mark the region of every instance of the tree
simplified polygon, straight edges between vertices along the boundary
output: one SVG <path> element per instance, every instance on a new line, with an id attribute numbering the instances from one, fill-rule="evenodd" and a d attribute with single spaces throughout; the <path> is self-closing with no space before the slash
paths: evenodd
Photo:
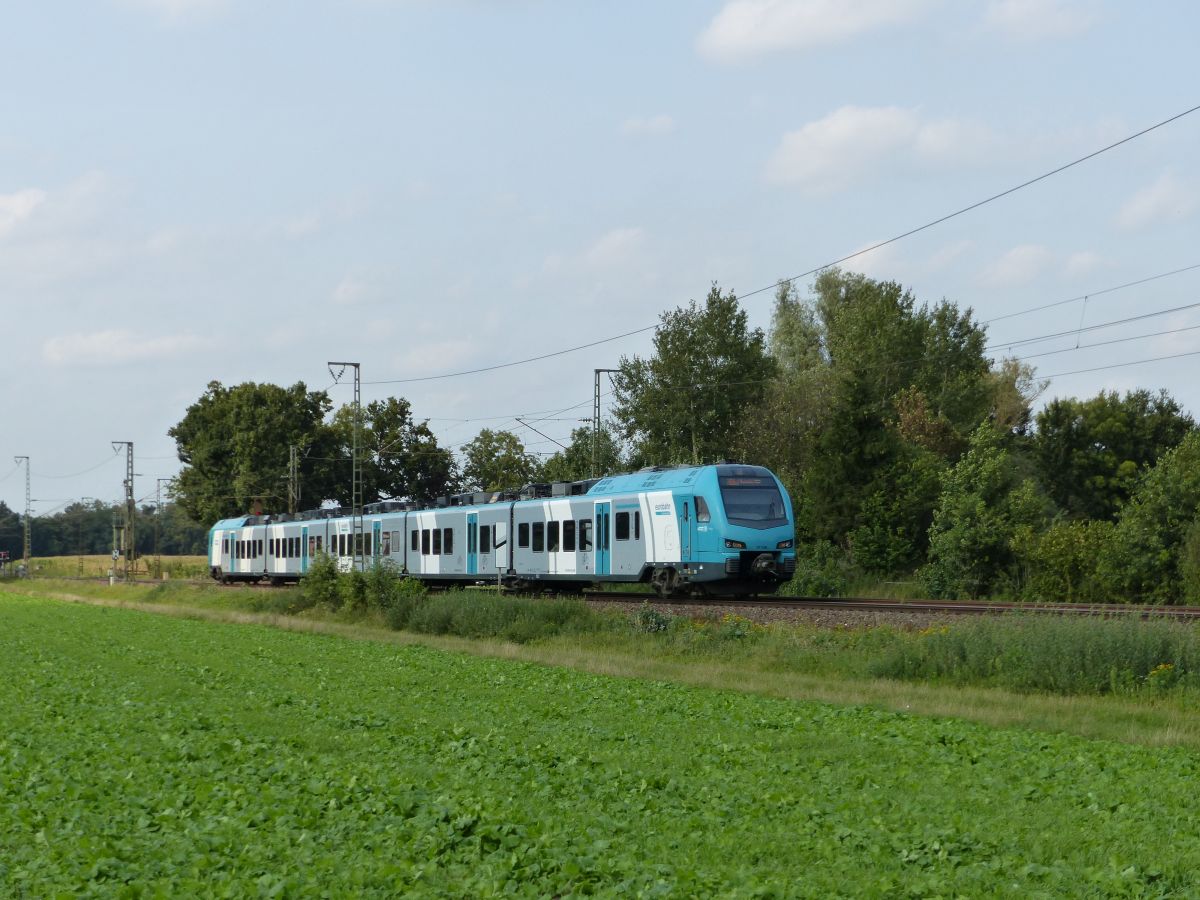
<path id="1" fill-rule="evenodd" d="M 587 479 L 593 476 L 593 433 L 591 427 L 579 427 L 572 431 L 570 446 L 554 454 L 543 465 L 540 477 L 548 482 L 567 482 Z M 597 477 L 618 472 L 622 469 L 620 448 L 608 427 L 602 425 L 595 438 L 595 473 Z"/>
<path id="2" fill-rule="evenodd" d="M 1115 392 L 1103 392 L 1091 399 L 1062 398 L 1051 401 L 1036 417 L 1036 432 L 1032 440 L 1032 449 L 1042 483 L 1050 497 L 1072 518 L 1115 519 L 1117 512 L 1128 500 L 1144 469 L 1152 465 L 1164 452 L 1178 445 L 1196 424 L 1164 390 L 1156 395 L 1139 389 L 1120 396 Z"/>
<path id="3" fill-rule="evenodd" d="M 1098 570 L 1112 602 L 1177 603 L 1183 592 L 1183 575 L 1191 571 L 1189 538 L 1200 510 L 1200 431 L 1191 431 L 1176 448 L 1166 452 L 1155 466 L 1143 473 L 1127 504 L 1120 512 L 1111 540 L 1100 555 Z"/>
<path id="4" fill-rule="evenodd" d="M 325 391 L 309 392 L 302 382 L 286 388 L 270 384 L 245 383 L 227 389 L 215 380 L 168 433 L 175 440 L 182 469 L 176 481 L 176 501 L 192 520 L 209 524 L 218 519 L 249 512 L 257 505 L 277 510 L 285 507 L 290 444 L 309 450 L 313 458 L 303 475 L 306 496 L 324 499 L 332 494 L 331 468 L 322 462 L 333 457 L 333 435 L 323 422 L 332 405 Z"/>
<path id="5" fill-rule="evenodd" d="M 970 448 L 947 474 L 930 529 L 928 563 L 921 571 L 921 578 L 932 596 L 944 598 L 981 597 L 1018 582 L 1018 540 L 1029 530 L 1040 530 L 1048 514 L 1048 504 L 1021 468 L 1020 461 L 1005 444 L 1005 433 L 987 422 L 971 436 Z"/>
<path id="6" fill-rule="evenodd" d="M 695 303 L 664 313 L 654 338 L 654 355 L 649 359 L 623 357 L 614 380 L 616 400 L 614 414 L 624 438 L 633 444 L 634 465 L 714 462 L 732 455 L 735 431 L 744 413 L 761 399 L 767 384 L 777 367 L 766 351 L 766 338 L 761 329 L 749 329 L 746 316 L 733 293 L 723 294 L 715 283 L 702 305 Z"/>
<path id="7" fill-rule="evenodd" d="M 440 447 L 427 422 L 414 422 L 411 413 L 411 404 L 406 399 L 390 397 L 383 401 L 374 401 L 364 406 L 360 443 L 363 462 L 363 489 L 364 503 L 381 499 L 429 499 L 456 491 L 458 479 L 457 466 L 451 450 Z M 336 437 L 337 476 L 335 495 L 344 506 L 352 503 L 351 466 L 353 443 L 353 406 L 347 405 L 337 410 L 331 427 Z"/>
<path id="8" fill-rule="evenodd" d="M 463 473 L 465 484 L 469 489 L 487 491 L 514 489 L 538 480 L 540 476 L 540 465 L 536 456 L 527 452 L 518 437 L 510 432 L 483 429 L 474 439 L 462 447 L 465 458 Z"/>

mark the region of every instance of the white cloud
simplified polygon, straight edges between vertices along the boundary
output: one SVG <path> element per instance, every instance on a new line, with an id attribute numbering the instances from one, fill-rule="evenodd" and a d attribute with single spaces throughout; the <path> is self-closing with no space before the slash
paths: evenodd
<path id="1" fill-rule="evenodd" d="M 644 245 L 645 233 L 641 227 L 627 227 L 611 230 L 596 241 L 583 255 L 583 260 L 594 267 L 608 267 L 625 262 Z"/>
<path id="2" fill-rule="evenodd" d="M 664 114 L 649 117 L 636 117 L 625 120 L 620 127 L 620 132 L 627 136 L 661 136 L 669 134 L 675 130 L 676 124 L 671 116 Z"/>
<path id="3" fill-rule="evenodd" d="M 1123 205 L 1116 218 L 1117 226 L 1130 230 L 1143 228 L 1155 224 L 1180 221 L 1191 216 L 1200 205 L 1200 191 L 1195 183 L 1183 180 L 1169 172 L 1136 193 Z"/>
<path id="4" fill-rule="evenodd" d="M 983 126 L 952 119 L 924 120 L 917 110 L 892 106 L 886 107 L 845 106 L 784 136 L 767 164 L 766 175 L 769 181 L 800 186 L 817 192 L 835 190 L 885 161 L 909 164 L 947 164 L 980 158 L 992 140 Z"/>
<path id="5" fill-rule="evenodd" d="M 1029 41 L 1073 36 L 1087 30 L 1096 19 L 1091 11 L 1068 0 L 994 0 L 989 6 L 985 18 L 985 26 L 1004 33 L 1011 38 Z"/>
<path id="6" fill-rule="evenodd" d="M 364 300 L 369 291 L 369 287 L 366 283 L 351 275 L 346 275 L 335 288 L 332 295 L 333 302 L 342 306 L 354 305 Z"/>
<path id="7" fill-rule="evenodd" d="M 396 370 L 408 373 L 441 373 L 479 359 L 479 348 L 474 337 L 429 342 L 423 341 L 410 349 L 396 360 Z"/>
<path id="8" fill-rule="evenodd" d="M 140 335 L 124 329 L 113 329 L 88 333 L 73 333 L 50 338 L 42 344 L 42 357 L 51 364 L 64 366 L 81 365 L 110 365 L 172 358 L 207 348 L 208 341 L 187 333 L 168 335 Z"/>
<path id="9" fill-rule="evenodd" d="M 321 225 L 321 218 L 317 213 L 313 212 L 291 218 L 285 221 L 283 225 L 284 234 L 288 237 L 296 238 L 310 235 L 316 233 Z"/>
<path id="10" fill-rule="evenodd" d="M 1093 251 L 1080 251 L 1071 254 L 1067 259 L 1064 268 L 1064 273 L 1069 277 L 1073 278 L 1091 274 L 1104 266 L 1105 260 L 1101 255 Z"/>
<path id="11" fill-rule="evenodd" d="M 982 274 L 983 283 L 997 287 L 1013 287 L 1028 283 L 1046 271 L 1054 263 L 1054 256 L 1049 249 L 1040 245 L 1027 244 L 1015 247 L 987 267 Z"/>
<path id="12" fill-rule="evenodd" d="M 602 235 L 582 251 L 572 254 L 552 254 L 543 259 L 542 272 L 548 274 L 578 274 L 621 267 L 631 262 L 645 245 L 646 235 L 644 228 L 634 226 L 613 229 Z"/>
<path id="13" fill-rule="evenodd" d="M 10 194 L 0 194 L 0 239 L 4 237 L 15 229 L 19 223 L 33 215 L 36 209 L 43 204 L 46 198 L 45 192 L 39 189 L 29 188 Z"/>
<path id="14" fill-rule="evenodd" d="M 697 40 L 697 48 L 704 57 L 721 62 L 734 62 L 773 52 L 800 49 L 843 41 L 863 32 L 915 20 L 935 4 L 931 0 L 729 0 Z"/>

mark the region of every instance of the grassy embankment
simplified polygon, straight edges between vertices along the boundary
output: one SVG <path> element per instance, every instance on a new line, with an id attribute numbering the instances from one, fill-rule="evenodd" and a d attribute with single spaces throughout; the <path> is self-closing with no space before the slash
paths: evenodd
<path id="1" fill-rule="evenodd" d="M 86 577 L 103 578 L 114 566 L 119 574 L 122 570 L 123 560 L 114 561 L 109 555 L 80 555 L 76 556 L 35 557 L 30 560 L 32 573 L 36 577 L 63 578 Z M 208 576 L 207 560 L 203 555 L 191 556 L 161 556 L 161 571 L 156 556 L 148 555 L 137 559 L 138 577 L 199 578 Z"/>
<path id="2" fill-rule="evenodd" d="M 926 715 L 959 717 L 997 726 L 1010 725 L 1155 745 L 1180 744 L 1200 749 L 1199 689 L 1200 637 L 1194 627 L 1176 623 L 1019 617 L 954 620 L 941 627 L 914 632 L 895 628 L 823 629 L 801 625 L 762 627 L 732 615 L 701 622 L 659 615 L 647 607 L 631 618 L 617 613 L 599 613 L 578 603 L 499 598 L 479 590 L 375 601 L 366 593 L 349 590 L 339 603 L 312 603 L 300 591 L 270 591 L 177 584 L 116 586 L 36 580 L 8 586 L 14 592 L 72 597 L 110 605 L 132 605 L 177 615 L 267 623 L 288 629 L 331 633 L 393 643 L 419 643 L 476 654 L 552 664 L 590 672 L 727 688 L 785 698 L 872 705 Z"/>
<path id="3" fill-rule="evenodd" d="M 0 794 L 0 893 L 9 896 L 489 896 L 502 893 L 526 896 L 1186 896 L 1200 880 L 1200 838 L 1193 821 L 1196 754 L 1186 749 L 1130 746 L 879 711 L 691 688 L 663 681 L 622 679 L 415 647 L 407 634 L 370 632 L 389 640 L 358 641 L 68 604 L 6 592 L 0 589 L 0 711 L 0 784 L 20 787 Z M 210 609 L 193 615 L 231 615 L 231 594 L 189 598 Z M 289 625 L 368 632 L 365 626 L 290 619 Z M 549 641 L 503 652 L 563 652 L 567 645 Z M 443 646 L 467 647 L 466 641 L 423 638 Z M 169 592 L 155 588 L 142 599 L 167 600 Z"/>

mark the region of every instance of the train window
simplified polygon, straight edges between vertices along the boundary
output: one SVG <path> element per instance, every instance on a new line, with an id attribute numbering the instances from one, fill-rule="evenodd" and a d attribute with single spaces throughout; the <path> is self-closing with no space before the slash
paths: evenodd
<path id="1" fill-rule="evenodd" d="M 711 515 L 705 499 L 701 496 L 695 496 L 694 499 L 696 514 L 696 520 L 700 523 L 706 523 L 711 521 Z"/>
<path id="2" fill-rule="evenodd" d="M 545 524 L 540 522 L 533 524 L 532 531 L 532 548 L 533 552 L 543 552 L 545 547 Z"/>
<path id="3" fill-rule="evenodd" d="M 432 555 L 440 555 L 442 551 L 442 529 L 432 529 Z"/>
<path id="4" fill-rule="evenodd" d="M 575 537 L 575 524 L 574 520 L 567 520 L 562 523 L 562 548 L 564 552 L 574 552 L 576 548 Z"/>
<path id="5" fill-rule="evenodd" d="M 617 540 L 628 540 L 630 536 L 630 516 L 628 512 L 617 512 L 615 518 L 615 536 Z"/>
<path id="6" fill-rule="evenodd" d="M 323 548 L 323 536 L 317 535 L 315 542 L 315 549 L 317 553 L 322 552 Z"/>
<path id="7" fill-rule="evenodd" d="M 301 556 L 302 542 L 302 538 L 297 537 L 290 539 L 292 544 L 290 556 L 292 558 L 298 558 Z"/>
<path id="8" fill-rule="evenodd" d="M 556 521 L 552 521 L 547 524 L 547 546 L 548 552 L 558 552 L 560 548 L 559 536 L 560 532 L 560 524 Z"/>
<path id="9" fill-rule="evenodd" d="M 443 531 L 443 550 L 444 554 L 453 554 L 453 528 L 445 528 Z"/>
<path id="10" fill-rule="evenodd" d="M 634 540 L 640 540 L 640 511 L 634 511 Z"/>
<path id="11" fill-rule="evenodd" d="M 479 540 L 480 548 L 480 553 L 487 553 L 491 552 L 491 537 L 492 535 L 491 526 L 487 525 L 480 526 Z"/>
<path id="12" fill-rule="evenodd" d="M 579 547 L 580 552 L 590 552 L 592 549 L 592 523 L 590 519 L 584 519 L 578 521 Z"/>
<path id="13" fill-rule="evenodd" d="M 381 553 L 386 556 L 391 554 L 391 532 L 382 532 L 382 548 Z"/>
<path id="14" fill-rule="evenodd" d="M 401 532 L 397 530 L 391 532 L 391 545 L 393 549 L 393 552 L 400 552 L 401 546 Z"/>
<path id="15" fill-rule="evenodd" d="M 410 542 L 411 546 L 411 551 L 414 553 L 418 552 L 419 548 L 419 531 L 414 528 L 411 532 L 411 538 Z"/>
<path id="16" fill-rule="evenodd" d="M 361 537 L 364 544 L 365 542 L 365 550 L 363 554 L 368 557 L 373 556 L 373 534 L 368 533 Z"/>
<path id="17" fill-rule="evenodd" d="M 518 548 L 528 548 L 530 543 L 529 538 L 529 523 L 518 523 Z"/>
<path id="18" fill-rule="evenodd" d="M 421 534 L 421 553 L 424 555 L 429 555 L 431 551 L 430 529 L 422 529 Z"/>
<path id="19" fill-rule="evenodd" d="M 227 537 L 222 540 L 222 554 L 227 555 L 229 551 L 229 542 Z"/>

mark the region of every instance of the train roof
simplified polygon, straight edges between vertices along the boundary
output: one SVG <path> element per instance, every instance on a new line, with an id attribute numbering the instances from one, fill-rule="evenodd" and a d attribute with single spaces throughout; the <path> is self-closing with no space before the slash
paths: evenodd
<path id="1" fill-rule="evenodd" d="M 643 469 L 633 473 L 604 477 L 588 491 L 589 496 L 603 496 L 653 490 L 669 490 L 696 484 L 702 473 L 714 472 L 719 476 L 771 476 L 769 470 L 760 466 L 737 464 L 720 464 L 701 466 L 655 467 Z"/>
<path id="2" fill-rule="evenodd" d="M 412 501 L 382 501 L 365 505 L 363 511 L 368 516 L 404 511 L 428 511 L 457 506 L 476 507 L 515 501 L 580 496 L 598 497 L 683 488 L 696 484 L 704 473 L 714 473 L 719 477 L 774 477 L 768 469 L 760 466 L 731 463 L 699 466 L 649 467 L 634 472 L 572 482 L 529 484 L 519 490 L 507 491 L 466 493 L 440 498 L 425 504 Z M 291 514 L 247 515 L 218 521 L 212 528 L 227 529 L 264 524 L 275 524 L 349 517 L 352 513 L 351 509 L 331 507 Z"/>

